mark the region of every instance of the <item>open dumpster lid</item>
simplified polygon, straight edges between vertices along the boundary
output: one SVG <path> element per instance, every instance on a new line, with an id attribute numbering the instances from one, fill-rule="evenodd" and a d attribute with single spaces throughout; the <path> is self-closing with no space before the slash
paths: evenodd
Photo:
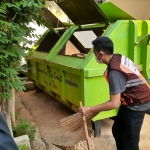
<path id="1" fill-rule="evenodd" d="M 111 22 L 113 22 L 119 20 L 135 20 L 135 18 L 130 15 L 118 7 L 112 3 L 110 2 L 106 2 L 108 3 L 99 4 L 100 9 L 102 10 L 104 14 L 108 17 Z"/>
<path id="2" fill-rule="evenodd" d="M 108 19 L 98 6 L 93 0 L 59 0 L 55 1 L 57 4 L 66 14 L 72 21 L 73 23 L 78 25 L 89 24 L 101 22 L 106 22 L 110 21 Z"/>
<path id="3" fill-rule="evenodd" d="M 66 26 L 54 15 L 52 14 L 54 13 L 50 12 L 47 8 L 44 8 L 43 11 L 43 16 L 46 20 L 47 21 L 51 23 L 52 23 L 52 24 L 54 28 L 62 27 Z"/>

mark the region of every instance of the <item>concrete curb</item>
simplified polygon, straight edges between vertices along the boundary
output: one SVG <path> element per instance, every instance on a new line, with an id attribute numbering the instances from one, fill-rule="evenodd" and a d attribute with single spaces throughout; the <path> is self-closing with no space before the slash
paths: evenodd
<path id="1" fill-rule="evenodd" d="M 28 150 L 35 150 L 39 149 L 46 150 L 48 149 L 48 146 L 46 145 L 47 143 L 43 141 L 43 139 L 40 134 L 36 125 L 34 122 L 34 118 L 33 117 L 30 113 L 26 108 L 26 107 L 23 103 L 20 97 L 17 96 L 17 93 L 16 96 L 16 112 L 20 114 L 20 118 L 25 118 L 23 119 L 27 118 L 31 123 L 31 124 L 36 126 L 35 140 L 30 143 L 29 138 L 29 136 L 27 141 L 27 137 L 29 135 L 23 135 L 23 138 L 22 136 L 20 137 L 16 137 L 15 140 L 17 143 L 16 143 L 18 146 L 17 142 L 18 143 L 27 142 L 27 146 L 30 145 L 30 149 Z M 28 142 L 29 140 L 29 144 Z"/>
<path id="2" fill-rule="evenodd" d="M 15 137 L 14 139 L 17 145 L 17 146 L 22 145 L 26 145 L 28 148 L 28 150 L 31 150 L 30 141 L 29 140 L 29 136 L 27 135 L 21 135 L 23 136 Z"/>

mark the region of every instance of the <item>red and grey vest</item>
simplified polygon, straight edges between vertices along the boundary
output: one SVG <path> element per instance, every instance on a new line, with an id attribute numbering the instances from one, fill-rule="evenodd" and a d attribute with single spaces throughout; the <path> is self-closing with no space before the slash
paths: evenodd
<path id="1" fill-rule="evenodd" d="M 104 74 L 109 84 L 108 77 L 108 73 L 112 70 L 116 70 L 121 72 L 127 77 L 126 86 L 125 84 L 126 88 L 125 90 L 122 94 L 121 92 L 121 99 L 122 105 L 137 105 L 144 104 L 150 101 L 150 87 L 146 80 L 144 78 L 139 71 L 134 63 L 128 58 L 122 55 L 118 54 L 114 54 L 111 60 L 110 61 L 108 66 Z"/>

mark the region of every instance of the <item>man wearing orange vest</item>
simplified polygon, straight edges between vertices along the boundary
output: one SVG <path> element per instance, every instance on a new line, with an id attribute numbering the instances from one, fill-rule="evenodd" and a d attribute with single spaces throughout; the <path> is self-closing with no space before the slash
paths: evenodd
<path id="1" fill-rule="evenodd" d="M 113 44 L 112 40 L 107 37 L 97 37 L 92 43 L 94 47 L 94 51 L 95 57 L 98 63 L 103 63 L 107 65 L 107 68 L 104 74 L 109 85 L 110 95 L 110 100 L 104 103 L 97 105 L 89 107 L 85 107 L 79 108 L 79 113 L 86 114 L 92 112 L 99 112 L 114 109 L 119 107 L 119 110 L 114 122 L 112 129 L 112 132 L 115 139 L 116 143 L 117 150 L 139 150 L 140 133 L 143 122 L 144 116 L 146 112 L 150 107 L 150 86 L 144 78 L 139 71 L 137 67 L 130 59 L 125 56 L 118 54 L 113 54 Z M 119 104 L 121 100 L 121 105 Z"/>

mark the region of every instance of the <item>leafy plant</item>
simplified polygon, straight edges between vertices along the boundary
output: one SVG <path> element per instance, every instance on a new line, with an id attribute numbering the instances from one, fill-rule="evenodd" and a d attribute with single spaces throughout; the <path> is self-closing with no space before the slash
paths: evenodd
<path id="1" fill-rule="evenodd" d="M 28 54 L 24 53 L 28 50 L 31 51 L 32 49 L 28 47 L 28 44 L 31 44 L 35 41 L 32 41 L 32 37 L 36 37 L 38 36 L 34 34 L 34 29 L 28 25 L 30 22 L 34 22 L 40 25 L 48 27 L 50 29 L 52 29 L 52 24 L 44 19 L 43 15 L 44 4 L 45 0 L 1 0 L 0 3 L 0 98 L 8 99 L 8 101 L 11 97 L 11 89 L 21 90 L 25 90 L 24 83 L 17 75 L 21 58 L 26 56 Z"/>
<path id="2" fill-rule="evenodd" d="M 20 136 L 26 134 L 29 136 L 29 140 L 32 141 L 35 139 L 36 126 L 31 125 L 31 123 L 26 119 L 20 119 L 20 121 L 19 125 L 13 127 L 13 132 L 15 137 Z"/>
<path id="3" fill-rule="evenodd" d="M 23 145 L 19 145 L 18 148 L 20 150 L 28 150 L 28 148 L 24 143 Z"/>
<path id="4" fill-rule="evenodd" d="M 27 56 L 26 51 L 32 51 L 32 49 L 27 45 L 31 45 L 34 42 L 32 37 L 38 37 L 34 32 L 35 29 L 29 26 L 29 23 L 32 22 L 36 23 L 39 25 L 48 27 L 51 31 L 52 27 L 52 24 L 46 20 L 43 16 L 44 12 L 43 11 L 45 8 L 45 1 L 43 0 L 0 0 L 0 96 L 2 108 L 2 110 L 6 116 L 6 118 L 10 131 L 12 131 L 11 123 L 11 119 L 13 124 L 14 124 L 15 120 L 14 119 L 14 111 L 9 111 L 14 109 L 11 109 L 11 104 L 9 100 L 12 98 L 13 100 L 12 93 L 16 90 L 20 91 L 21 90 L 25 90 L 24 81 L 22 81 L 18 75 L 21 58 Z M 9 117 L 11 116 L 12 118 Z"/>

